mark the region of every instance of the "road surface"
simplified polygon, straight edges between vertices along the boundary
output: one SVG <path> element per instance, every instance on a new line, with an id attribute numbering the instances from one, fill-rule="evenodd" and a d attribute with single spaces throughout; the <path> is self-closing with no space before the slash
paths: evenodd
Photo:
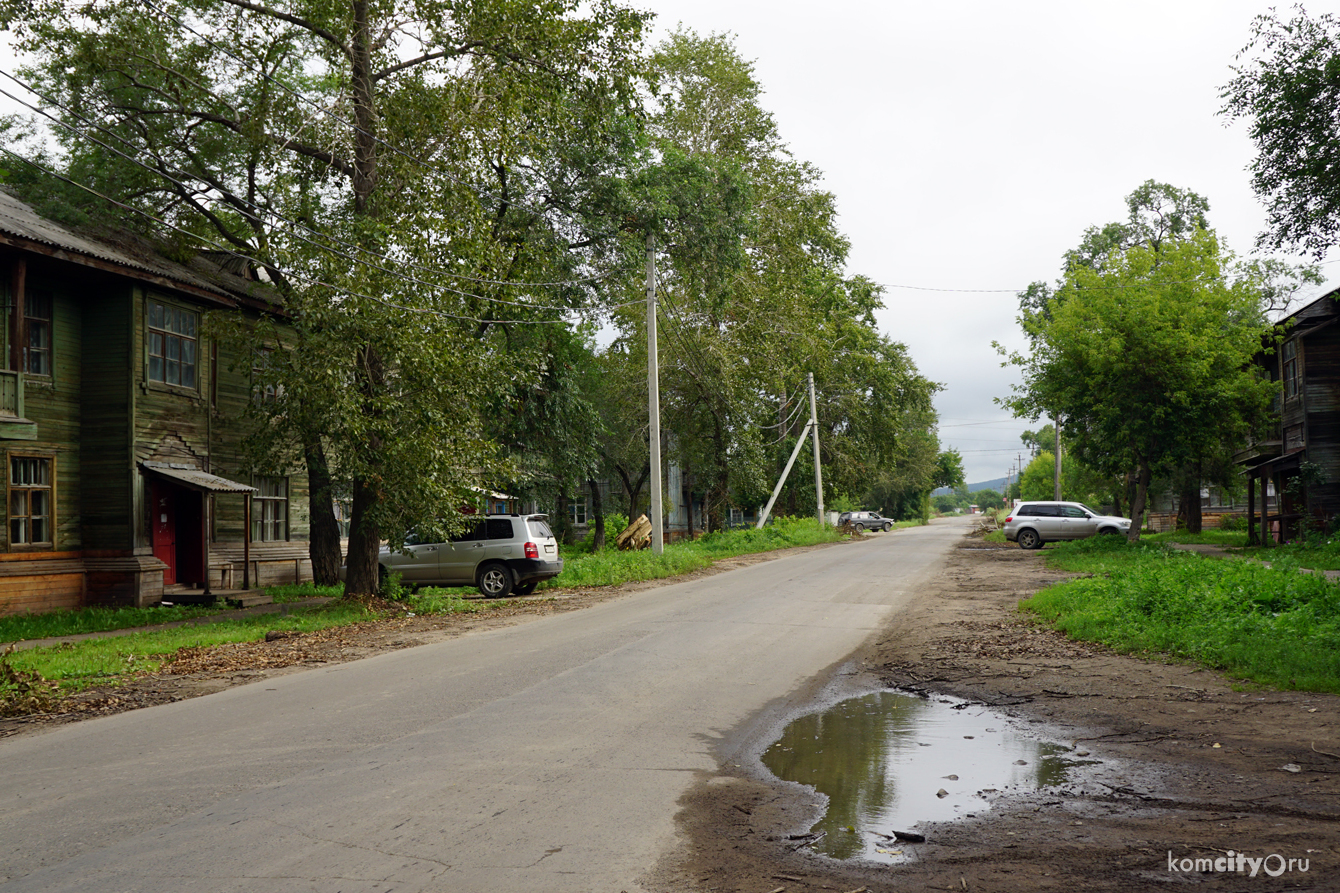
<path id="1" fill-rule="evenodd" d="M 640 877 L 676 845 L 674 817 L 681 793 L 717 768 L 717 741 L 765 707 L 803 696 L 810 683 L 846 658 L 930 577 L 965 526 L 961 520 L 868 537 L 862 542 L 805 552 L 492 631 L 260 682 L 209 696 L 61 727 L 49 733 L 0 742 L 0 891 L 346 891 L 545 891 L 635 891 Z"/>

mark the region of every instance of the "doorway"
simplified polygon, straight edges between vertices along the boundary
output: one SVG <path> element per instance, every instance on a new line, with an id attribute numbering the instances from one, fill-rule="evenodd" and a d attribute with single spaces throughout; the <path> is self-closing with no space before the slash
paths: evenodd
<path id="1" fill-rule="evenodd" d="M 204 498 L 202 493 L 161 480 L 151 480 L 150 485 L 151 536 L 154 556 L 168 565 L 163 572 L 163 584 L 203 585 L 205 580 L 203 553 L 204 519 Z"/>

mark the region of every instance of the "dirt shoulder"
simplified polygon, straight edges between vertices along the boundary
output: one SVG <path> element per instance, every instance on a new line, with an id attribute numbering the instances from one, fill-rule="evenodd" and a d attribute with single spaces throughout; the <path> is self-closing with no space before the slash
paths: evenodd
<path id="1" fill-rule="evenodd" d="M 354 625 L 251 642 L 187 651 L 163 669 L 118 684 L 94 687 L 62 700 L 54 712 L 0 719 L 0 738 L 39 733 L 73 722 L 196 697 L 282 675 L 459 637 L 468 633 L 513 625 L 543 616 L 583 609 L 606 601 L 816 549 L 842 547 L 850 541 L 844 541 L 745 555 L 716 561 L 711 567 L 671 578 L 589 589 L 545 590 L 534 595 L 510 599 L 505 605 L 477 613 L 422 616 L 391 616 Z"/>
<path id="2" fill-rule="evenodd" d="M 779 782 L 740 768 L 704 781 L 684 798 L 680 822 L 688 856 L 656 873 L 652 885 L 668 890 L 798 891 L 909 890 L 1002 891 L 1065 890 L 1133 891 L 1206 884 L 1217 890 L 1255 890 L 1263 884 L 1310 890 L 1340 890 L 1340 697 L 1302 693 L 1248 690 L 1211 671 L 1123 656 L 1033 627 L 1015 610 L 1020 599 L 1065 575 L 1045 568 L 1043 555 L 967 537 L 951 555 L 940 581 L 920 594 L 862 654 L 864 681 L 989 704 L 1024 722 L 1040 722 L 1111 768 L 1101 782 L 997 801 L 977 819 L 920 828 L 928 842 L 910 848 L 917 861 L 896 866 L 838 862 L 810 854 L 785 837 L 809 830 L 816 807 Z M 1182 860 L 1224 857 L 1229 849 L 1255 858 L 1274 854 L 1309 859 L 1308 872 L 1290 871 L 1280 877 L 1181 870 Z"/>

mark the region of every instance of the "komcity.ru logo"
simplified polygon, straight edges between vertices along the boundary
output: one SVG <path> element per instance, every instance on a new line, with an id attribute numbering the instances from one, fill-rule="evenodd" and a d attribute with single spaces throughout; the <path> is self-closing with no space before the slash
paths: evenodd
<path id="1" fill-rule="evenodd" d="M 1271 854 L 1264 857 L 1250 857 L 1244 853 L 1228 850 L 1225 856 L 1175 859 L 1169 850 L 1167 869 L 1174 873 L 1246 873 L 1250 877 L 1256 877 L 1259 872 L 1271 877 L 1278 877 L 1287 872 L 1308 872 L 1310 859 L 1304 858 L 1287 858 L 1278 854 Z"/>

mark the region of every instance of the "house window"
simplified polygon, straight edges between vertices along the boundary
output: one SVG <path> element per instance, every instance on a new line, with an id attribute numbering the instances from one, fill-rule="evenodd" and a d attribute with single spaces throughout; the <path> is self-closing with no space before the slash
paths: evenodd
<path id="1" fill-rule="evenodd" d="M 573 525 L 587 525 L 587 505 L 584 501 L 570 503 L 569 507 L 571 519 Z"/>
<path id="2" fill-rule="evenodd" d="M 47 457 L 10 456 L 10 478 L 8 490 L 10 546 L 33 545 L 51 545 L 53 533 L 53 505 L 54 459 Z"/>
<path id="3" fill-rule="evenodd" d="M 50 377 L 52 373 L 52 298 L 50 292 L 35 289 L 27 291 L 24 300 L 25 325 L 27 334 L 23 363 L 23 367 L 26 374 L 37 376 Z"/>
<path id="4" fill-rule="evenodd" d="M 273 348 L 259 348 L 253 358 L 252 375 L 253 401 L 258 405 L 275 400 L 283 394 L 283 386 L 274 384 L 273 359 Z"/>
<path id="5" fill-rule="evenodd" d="M 251 496 L 252 508 L 252 542 L 270 542 L 285 541 L 288 536 L 288 478 L 259 478 L 254 481 L 258 491 Z"/>
<path id="6" fill-rule="evenodd" d="M 197 381 L 197 313 L 151 299 L 148 303 L 148 380 L 193 389 Z"/>
<path id="7" fill-rule="evenodd" d="M 1296 341 L 1289 341 L 1283 345 L 1281 354 L 1283 366 L 1284 395 L 1286 400 L 1297 397 L 1300 391 L 1299 372 Z"/>

